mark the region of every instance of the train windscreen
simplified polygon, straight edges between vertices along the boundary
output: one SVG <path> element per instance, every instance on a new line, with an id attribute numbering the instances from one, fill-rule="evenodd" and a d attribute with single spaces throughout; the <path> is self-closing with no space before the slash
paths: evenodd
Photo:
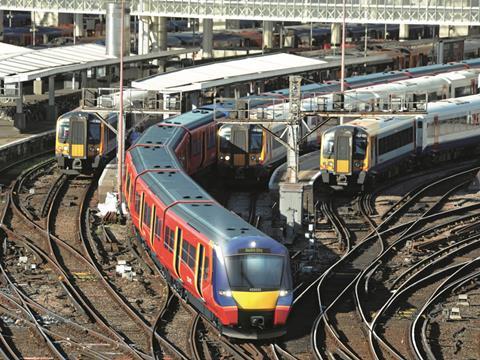
<path id="1" fill-rule="evenodd" d="M 235 255 L 226 257 L 226 266 L 230 289 L 234 291 L 248 291 L 254 289 L 257 291 L 274 290 L 280 290 L 282 283 L 283 268 L 284 260 L 282 256 L 274 255 L 252 254 L 246 255 Z"/>
<path id="2" fill-rule="evenodd" d="M 219 129 L 220 147 L 220 151 L 223 152 L 229 152 L 231 148 L 231 141 L 230 143 L 231 135 L 231 126 L 229 125 L 224 125 Z"/>
<path id="3" fill-rule="evenodd" d="M 263 132 L 261 128 L 257 126 L 252 126 L 250 130 L 249 145 L 249 152 L 252 153 L 257 153 L 261 152 L 262 148 L 262 144 Z"/>
<path id="4" fill-rule="evenodd" d="M 96 123 L 97 122 L 90 122 L 88 128 L 88 142 L 91 144 L 99 144 L 101 139 L 101 126 L 100 122 Z"/>
<path id="5" fill-rule="evenodd" d="M 362 160 L 365 159 L 367 147 L 367 134 L 358 132 L 355 136 L 354 139 L 354 151 L 353 155 L 354 159 L 358 160 Z"/>
<path id="6" fill-rule="evenodd" d="M 67 143 L 67 142 L 69 138 L 70 124 L 69 119 L 63 119 L 59 121 L 57 132 L 58 137 L 58 141 L 62 143 Z"/>
<path id="7" fill-rule="evenodd" d="M 323 156 L 327 158 L 332 158 L 334 154 L 335 140 L 335 134 L 333 130 L 332 131 L 328 131 L 324 133 L 322 149 Z"/>

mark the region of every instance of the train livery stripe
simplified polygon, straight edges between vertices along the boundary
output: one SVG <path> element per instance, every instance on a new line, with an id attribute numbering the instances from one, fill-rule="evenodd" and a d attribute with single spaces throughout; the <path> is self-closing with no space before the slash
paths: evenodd
<path id="1" fill-rule="evenodd" d="M 232 295 L 238 305 L 238 309 L 249 310 L 271 310 L 275 309 L 278 299 L 279 295 L 279 291 L 273 291 L 251 292 L 233 291 Z"/>

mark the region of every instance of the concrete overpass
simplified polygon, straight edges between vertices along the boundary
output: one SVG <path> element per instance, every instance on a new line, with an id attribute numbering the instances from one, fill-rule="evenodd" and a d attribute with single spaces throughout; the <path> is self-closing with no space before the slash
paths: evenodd
<path id="1" fill-rule="evenodd" d="M 284 21 L 327 22 L 337 23 L 342 21 L 342 0 L 130 0 L 131 15 L 148 16 L 202 18 L 215 19 L 254 19 L 261 20 Z M 479 0 L 346 0 L 346 21 L 352 23 L 428 24 L 449 25 L 480 25 L 480 11 Z M 5 10 L 39 11 L 52 12 L 85 14 L 89 13 L 100 14 L 106 13 L 106 4 L 112 1 L 102 0 L 0 0 L 0 9 Z"/>

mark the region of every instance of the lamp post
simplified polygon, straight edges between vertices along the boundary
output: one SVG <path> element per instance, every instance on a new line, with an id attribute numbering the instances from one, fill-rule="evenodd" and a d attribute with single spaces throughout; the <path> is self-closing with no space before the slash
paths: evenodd
<path id="1" fill-rule="evenodd" d="M 345 86 L 344 82 L 345 78 L 345 46 L 346 24 L 345 20 L 346 16 L 346 0 L 343 0 L 342 5 L 342 32 L 341 55 L 341 108 L 343 111 L 344 105 L 344 96 Z M 341 118 L 340 116 L 340 125 L 342 125 L 344 121 L 343 115 Z"/>
<path id="2" fill-rule="evenodd" d="M 119 62 L 120 70 L 120 97 L 119 112 L 117 132 L 117 184 L 118 200 L 121 207 L 123 198 L 122 195 L 123 175 L 125 134 L 124 127 L 124 119 L 123 88 L 124 72 L 123 66 L 124 46 L 124 42 L 125 0 L 122 0 L 121 5 L 121 23 L 120 46 L 120 64 Z"/>

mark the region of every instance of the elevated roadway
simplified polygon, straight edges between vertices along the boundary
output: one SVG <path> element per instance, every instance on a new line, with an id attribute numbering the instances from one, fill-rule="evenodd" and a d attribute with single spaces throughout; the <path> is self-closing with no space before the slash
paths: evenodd
<path id="1" fill-rule="evenodd" d="M 342 0 L 129 0 L 132 15 L 147 16 L 161 16 L 222 19 L 248 19 L 282 21 L 327 22 L 341 22 L 343 11 Z M 478 0 L 378 0 L 374 1 L 362 0 L 346 0 L 346 22 L 353 23 L 426 24 L 449 25 L 480 25 L 480 6 Z M 32 11 L 44 11 L 66 13 L 85 13 L 102 14 L 106 13 L 106 4 L 112 1 L 102 0 L 0 0 L 0 9 L 7 10 Z"/>

